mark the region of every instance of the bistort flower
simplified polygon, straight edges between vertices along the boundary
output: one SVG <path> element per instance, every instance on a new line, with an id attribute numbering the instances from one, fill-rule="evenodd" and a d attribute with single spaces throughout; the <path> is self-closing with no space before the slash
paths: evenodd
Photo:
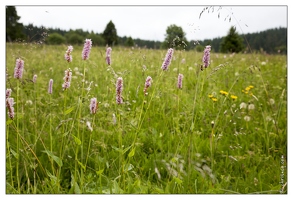
<path id="1" fill-rule="evenodd" d="M 84 45 L 84 47 L 82 53 L 82 59 L 85 60 L 89 59 L 90 51 L 91 51 L 92 43 L 91 39 L 86 39 Z"/>
<path id="2" fill-rule="evenodd" d="M 69 62 L 72 62 L 72 55 L 71 54 L 73 50 L 73 47 L 72 46 L 68 46 L 68 48 L 64 56 L 65 60 Z"/>
<path id="3" fill-rule="evenodd" d="M 48 89 L 48 93 L 51 94 L 52 94 L 53 84 L 53 79 L 50 79 Z"/>
<path id="4" fill-rule="evenodd" d="M 123 101 L 122 98 L 123 82 L 122 76 L 121 78 L 120 76 L 117 80 L 116 85 L 116 100 L 117 104 L 122 104 Z"/>
<path id="5" fill-rule="evenodd" d="M 202 59 L 203 64 L 204 62 L 204 66 L 206 69 L 209 65 L 210 63 L 210 54 L 211 46 L 209 45 L 205 47 L 203 58 Z"/>
<path id="6" fill-rule="evenodd" d="M 147 95 L 146 90 L 147 92 L 147 87 L 148 89 L 151 85 L 152 78 L 149 76 L 146 78 L 144 90 L 144 94 Z"/>
<path id="7" fill-rule="evenodd" d="M 169 48 L 164 60 L 164 61 L 161 67 L 163 70 L 167 70 L 168 68 L 171 63 L 174 50 L 171 48 Z"/>
<path id="8" fill-rule="evenodd" d="M 182 86 L 183 74 L 179 74 L 178 76 L 177 87 L 180 89 L 182 89 Z"/>
<path id="9" fill-rule="evenodd" d="M 14 119 L 14 114 L 15 116 L 14 110 L 14 106 L 13 108 L 14 103 L 14 99 L 9 97 L 9 98 L 6 99 L 6 106 L 8 109 L 8 114 L 11 119 Z"/>
<path id="10" fill-rule="evenodd" d="M 97 99 L 95 98 L 91 98 L 90 104 L 89 108 L 90 106 L 90 112 L 91 114 L 95 114 L 98 108 L 98 106 Z"/>
<path id="11" fill-rule="evenodd" d="M 18 58 L 16 61 L 16 63 L 14 71 L 14 78 L 21 79 L 23 74 L 24 65 L 24 61 L 22 59 Z"/>
<path id="12" fill-rule="evenodd" d="M 11 89 L 7 89 L 6 92 L 6 99 L 10 97 L 12 92 L 12 90 Z"/>
<path id="13" fill-rule="evenodd" d="M 106 51 L 106 63 L 109 65 L 111 65 L 111 51 L 112 51 L 111 47 L 108 47 Z"/>
<path id="14" fill-rule="evenodd" d="M 36 83 L 37 76 L 36 73 L 33 77 L 33 81 L 32 79 L 33 83 Z"/>
<path id="15" fill-rule="evenodd" d="M 70 87 L 70 83 L 72 75 L 72 72 L 70 68 L 66 70 L 65 69 L 65 74 L 64 79 L 63 77 L 64 83 L 62 85 L 63 90 L 65 90 L 69 88 Z"/>

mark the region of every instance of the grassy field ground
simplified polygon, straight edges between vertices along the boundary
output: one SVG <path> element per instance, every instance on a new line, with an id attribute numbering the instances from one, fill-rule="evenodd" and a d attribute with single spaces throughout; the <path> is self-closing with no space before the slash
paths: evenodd
<path id="1" fill-rule="evenodd" d="M 82 46 L 74 46 L 72 54 L 73 60 L 70 64 L 63 58 L 68 46 L 53 46 L 29 44 L 6 44 L 6 88 L 12 90 L 11 97 L 15 100 L 14 109 L 15 115 L 13 120 L 6 114 L 6 193 L 45 194 L 97 193 L 102 194 L 116 193 L 189 194 L 218 194 L 251 193 L 272 194 L 287 193 L 287 56 L 281 55 L 249 54 L 219 54 L 211 51 L 211 63 L 209 67 L 201 70 L 203 52 L 174 50 L 172 62 L 167 71 L 162 71 L 161 66 L 166 54 L 167 50 L 131 49 L 114 47 L 111 54 L 112 64 L 108 66 L 105 60 L 106 49 L 93 46 L 88 60 L 81 60 Z M 24 71 L 21 80 L 13 77 L 17 57 L 24 60 Z M 116 104 L 116 82 L 119 76 L 123 78 L 122 104 Z M 67 90 L 62 89 L 64 73 L 69 67 L 73 72 L 70 86 Z M 90 113 L 90 100 L 95 97 L 99 103 L 96 114 Z M 145 82 L 148 75 L 153 79 L 144 96 Z M 178 89 L 177 82 L 179 73 L 183 74 L 182 89 Z M 49 79 L 53 79 L 52 95 L 48 93 Z M 32 80 L 36 73 L 37 77 L 35 84 Z"/>

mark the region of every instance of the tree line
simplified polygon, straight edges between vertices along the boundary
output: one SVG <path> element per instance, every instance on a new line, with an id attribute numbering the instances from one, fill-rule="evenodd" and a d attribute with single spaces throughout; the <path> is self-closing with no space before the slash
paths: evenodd
<path id="1" fill-rule="evenodd" d="M 20 18 L 17 14 L 16 10 L 14 6 L 6 6 L 6 42 L 33 42 L 49 44 L 64 44 L 79 45 L 83 44 L 85 38 L 90 38 L 94 45 L 103 46 L 107 45 L 112 46 L 117 45 L 129 47 L 136 47 L 158 49 L 174 48 L 178 49 L 202 51 L 206 45 L 211 45 L 213 52 L 231 53 L 246 52 L 263 52 L 271 54 L 278 53 L 287 54 L 287 28 L 280 28 L 269 29 L 265 31 L 255 33 L 243 34 L 238 34 L 235 27 L 231 27 L 225 37 L 221 37 L 199 41 L 187 41 L 185 35 L 186 35 L 182 28 L 174 24 L 167 27 L 164 42 L 158 41 L 135 39 L 125 36 L 121 37 L 117 35 L 117 31 L 113 22 L 111 21 L 106 25 L 105 30 L 101 33 L 97 33 L 86 31 L 79 29 L 66 31 L 59 28 L 55 28 L 37 27 L 32 24 L 24 25 L 18 22 Z"/>

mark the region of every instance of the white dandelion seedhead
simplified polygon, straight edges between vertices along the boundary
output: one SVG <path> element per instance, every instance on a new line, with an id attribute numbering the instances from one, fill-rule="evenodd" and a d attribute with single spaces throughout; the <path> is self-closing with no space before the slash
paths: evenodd
<path id="1" fill-rule="evenodd" d="M 255 108 L 254 104 L 249 104 L 248 106 L 248 110 L 254 110 Z"/>
<path id="2" fill-rule="evenodd" d="M 246 121 L 250 121 L 251 117 L 250 119 L 250 116 L 246 116 L 248 115 L 244 116 L 244 120 Z"/>
<path id="3" fill-rule="evenodd" d="M 247 108 L 247 104 L 244 102 L 243 101 L 240 105 L 240 109 L 246 109 Z"/>

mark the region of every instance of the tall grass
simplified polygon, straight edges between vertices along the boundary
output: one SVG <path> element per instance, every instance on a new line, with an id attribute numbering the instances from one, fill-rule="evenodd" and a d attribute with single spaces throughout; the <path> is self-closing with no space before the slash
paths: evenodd
<path id="1" fill-rule="evenodd" d="M 280 183 L 281 167 L 286 166 L 287 146 L 287 57 L 280 55 L 250 54 L 218 54 L 211 52 L 211 65 L 201 70 L 203 53 L 175 49 L 169 70 L 163 71 L 161 67 L 167 51 L 133 48 L 112 47 L 111 66 L 106 63 L 106 49 L 94 46 L 87 61 L 81 61 L 82 46 L 75 46 L 72 54 L 73 60 L 69 65 L 63 57 L 68 46 L 54 46 L 27 44 L 6 44 L 8 78 L 5 86 L 12 89 L 12 97 L 16 99 L 16 115 L 13 121 L 6 115 L 6 193 L 57 193 L 61 194 L 76 193 L 178 193 L 182 194 L 213 193 L 279 193 L 282 187 Z M 21 82 L 12 77 L 15 61 L 20 56 L 25 62 L 25 70 Z M 116 104 L 116 83 L 118 76 L 123 78 L 122 104 Z M 64 72 L 69 66 L 73 72 L 70 88 L 62 90 Z M 91 114 L 89 109 L 90 101 L 94 96 L 99 103 L 96 114 Z M 144 94 L 145 81 L 148 76 L 152 77 L 152 84 L 147 90 L 148 95 Z M 48 96 L 47 89 L 48 81 L 54 78 L 53 93 Z M 182 90 L 177 87 L 178 73 L 184 74 Z M 38 77 L 36 84 L 30 80 L 35 73 Z M 245 103 L 246 107 L 240 107 L 240 103 Z M 284 186 L 284 193 L 288 192 Z"/>

